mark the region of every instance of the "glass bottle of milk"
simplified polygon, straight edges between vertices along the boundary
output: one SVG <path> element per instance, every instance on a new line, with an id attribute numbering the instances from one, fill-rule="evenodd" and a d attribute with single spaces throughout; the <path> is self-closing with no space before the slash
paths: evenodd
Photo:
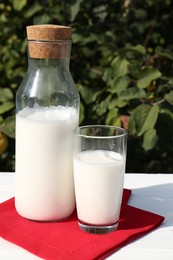
<path id="1" fill-rule="evenodd" d="M 72 171 L 72 130 L 78 126 L 79 116 L 79 95 L 75 86 L 69 70 L 69 64 L 71 44 L 71 27 L 52 25 L 36 25 L 27 27 L 28 47 L 28 70 L 17 93 L 16 100 L 16 176 L 15 199 L 15 206 L 18 213 L 22 216 L 29 219 L 40 221 L 54 221 L 61 220 L 68 217 L 73 212 L 75 205 L 73 180 Z"/>

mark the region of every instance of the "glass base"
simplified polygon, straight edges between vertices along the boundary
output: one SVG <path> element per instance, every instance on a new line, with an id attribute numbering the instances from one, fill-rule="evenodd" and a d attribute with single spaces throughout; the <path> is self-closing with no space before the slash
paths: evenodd
<path id="1" fill-rule="evenodd" d="M 99 226 L 95 225 L 86 224 L 79 222 L 78 222 L 80 229 L 86 232 L 96 234 L 106 234 L 112 232 L 116 230 L 118 226 L 118 222 L 117 222 L 112 225 Z"/>

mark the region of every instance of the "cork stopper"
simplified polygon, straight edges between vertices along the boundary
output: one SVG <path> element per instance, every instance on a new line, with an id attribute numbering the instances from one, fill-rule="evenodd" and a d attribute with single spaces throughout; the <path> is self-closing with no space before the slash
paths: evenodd
<path id="1" fill-rule="evenodd" d="M 27 26 L 26 31 L 27 29 L 28 46 L 29 54 L 30 58 L 46 58 L 50 59 L 65 58 L 69 56 L 69 48 L 71 44 L 71 27 L 58 25 L 49 24 L 45 24 L 43 25 L 37 25 Z"/>

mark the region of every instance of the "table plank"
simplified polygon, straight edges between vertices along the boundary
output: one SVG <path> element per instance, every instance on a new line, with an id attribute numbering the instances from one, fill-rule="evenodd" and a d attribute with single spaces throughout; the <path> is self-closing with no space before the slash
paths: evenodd
<path id="1" fill-rule="evenodd" d="M 117 252 L 117 253 L 111 256 L 110 259 L 118 260 L 125 259 L 132 260 L 139 259 L 140 255 L 140 259 L 155 260 L 173 260 L 173 195 L 173 174 L 132 174 L 128 175 L 127 173 L 125 180 L 125 187 L 130 188 L 133 190 L 129 203 L 131 205 L 165 216 L 165 221 L 160 227 L 141 238 L 133 242 Z"/>
<path id="2" fill-rule="evenodd" d="M 126 259 L 131 260 L 173 260 L 173 174 L 126 174 L 125 179 L 125 187 L 133 190 L 132 195 L 128 204 L 165 216 L 165 221 L 160 227 L 139 239 L 124 247 L 112 255 L 107 258 L 110 260 L 122 260 Z M 21 248 L 1 238 L 0 239 L 0 259 L 7 260 L 7 259 L 14 260 L 36 260 L 41 258 L 35 256 Z M 0 173 L 0 202 L 1 202 L 14 196 L 14 183 L 15 173 Z"/>

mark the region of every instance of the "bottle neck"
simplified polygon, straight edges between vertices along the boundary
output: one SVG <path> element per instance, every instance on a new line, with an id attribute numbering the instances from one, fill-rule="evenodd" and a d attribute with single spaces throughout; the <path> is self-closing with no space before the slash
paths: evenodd
<path id="1" fill-rule="evenodd" d="M 28 66 L 30 70 L 31 68 L 35 70 L 40 69 L 38 68 L 44 67 L 64 69 L 68 69 L 69 71 L 69 66 L 70 58 L 67 58 L 67 57 L 63 59 L 42 59 L 30 58 L 28 55 Z"/>
<path id="2" fill-rule="evenodd" d="M 71 41 L 37 41 L 29 40 L 28 43 L 28 62 L 29 66 L 37 66 L 35 67 L 42 66 L 59 66 L 69 68 L 69 64 L 71 48 Z"/>

